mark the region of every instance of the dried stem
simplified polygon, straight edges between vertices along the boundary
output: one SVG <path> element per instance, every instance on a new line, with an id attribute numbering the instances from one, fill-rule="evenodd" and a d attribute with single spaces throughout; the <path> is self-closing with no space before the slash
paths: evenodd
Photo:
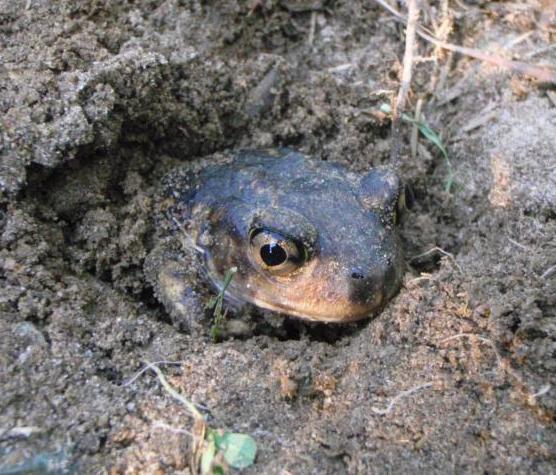
<path id="1" fill-rule="evenodd" d="M 416 0 L 408 0 L 408 16 L 406 30 L 405 52 L 404 52 L 402 76 L 400 88 L 395 102 L 392 108 L 392 142 L 390 158 L 390 162 L 394 168 L 399 166 L 401 160 L 400 155 L 402 141 L 400 135 L 401 114 L 403 113 L 409 91 L 411 81 L 415 41 L 416 26 L 418 21 L 419 13 Z"/>
<path id="2" fill-rule="evenodd" d="M 484 52 L 476 49 L 465 47 L 442 41 L 436 38 L 424 28 L 417 26 L 416 31 L 419 36 L 438 47 L 454 52 L 478 59 L 515 72 L 519 74 L 532 77 L 542 82 L 551 83 L 556 83 L 556 71 L 548 67 L 538 66 L 516 61 L 508 60 L 500 56 Z M 406 22 L 406 17 L 383 0 L 373 0 L 392 14 L 400 22 Z"/>

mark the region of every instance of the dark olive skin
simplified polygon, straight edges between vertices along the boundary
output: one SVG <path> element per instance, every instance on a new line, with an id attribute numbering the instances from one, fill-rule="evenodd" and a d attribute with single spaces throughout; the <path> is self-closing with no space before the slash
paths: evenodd
<path id="1" fill-rule="evenodd" d="M 227 270 L 237 270 L 226 292 L 226 298 L 235 304 L 247 303 L 280 313 L 318 322 L 349 322 L 372 316 L 398 291 L 403 274 L 404 262 L 396 227 L 398 213 L 404 203 L 403 186 L 396 174 L 386 169 L 373 169 L 364 175 L 358 175 L 337 164 L 315 160 L 288 149 L 269 151 L 240 151 L 229 154 L 227 164 L 208 166 L 194 173 L 188 166 L 176 170 L 166 177 L 163 187 L 162 216 L 166 235 L 147 260 L 146 270 L 159 298 L 175 319 L 181 317 L 190 323 L 194 312 L 202 312 L 201 297 L 188 275 L 195 275 L 194 267 L 216 289 L 220 289 Z"/>

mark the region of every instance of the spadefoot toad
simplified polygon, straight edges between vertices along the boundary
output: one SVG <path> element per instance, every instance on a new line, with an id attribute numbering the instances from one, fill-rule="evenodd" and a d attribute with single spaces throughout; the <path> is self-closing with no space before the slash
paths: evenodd
<path id="1" fill-rule="evenodd" d="M 204 313 L 202 289 L 190 283 L 199 277 L 208 281 L 214 290 L 221 290 L 226 272 L 233 268 L 238 269 L 226 290 L 226 299 L 233 304 L 250 303 L 260 308 L 317 322 L 349 322 L 372 316 L 399 290 L 404 267 L 404 262 L 396 227 L 398 214 L 404 202 L 403 186 L 397 175 L 386 169 L 376 168 L 363 175 L 357 175 L 340 165 L 314 159 L 288 149 L 267 151 L 242 150 L 228 155 L 226 163 L 194 171 L 187 165 L 170 173 L 164 180 L 160 227 L 160 243 L 147 259 L 145 269 L 158 297 L 172 317 L 184 327 L 195 326 Z"/>

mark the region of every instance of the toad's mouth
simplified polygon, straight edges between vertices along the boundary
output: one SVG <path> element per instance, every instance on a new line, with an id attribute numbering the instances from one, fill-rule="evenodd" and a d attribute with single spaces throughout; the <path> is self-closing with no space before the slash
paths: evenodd
<path id="1" fill-rule="evenodd" d="M 382 299 L 379 294 L 372 300 L 377 302 L 370 305 L 363 305 L 347 301 L 324 303 L 317 305 L 296 305 L 289 302 L 280 303 L 267 301 L 253 297 L 245 296 L 244 300 L 259 307 L 297 317 L 303 319 L 316 322 L 341 323 L 351 322 L 370 317 L 378 308 Z"/>
<path id="2" fill-rule="evenodd" d="M 224 294 L 225 300 L 235 306 L 239 306 L 248 303 L 260 308 L 315 322 L 340 323 L 352 322 L 370 317 L 381 307 L 384 300 L 384 291 L 380 288 L 369 289 L 364 298 L 353 298 L 355 294 L 348 281 L 338 285 L 338 281 L 330 282 L 321 280 L 309 279 L 302 283 L 294 283 L 277 286 L 267 281 L 254 281 L 237 276 L 233 278 L 227 287 Z M 207 276 L 217 290 L 221 292 L 224 285 L 222 277 L 209 262 L 207 269 Z"/>

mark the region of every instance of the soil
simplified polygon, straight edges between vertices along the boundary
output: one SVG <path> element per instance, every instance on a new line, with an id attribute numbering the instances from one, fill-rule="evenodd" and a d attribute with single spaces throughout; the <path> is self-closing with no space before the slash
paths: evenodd
<path id="1" fill-rule="evenodd" d="M 415 204 L 401 225 L 408 267 L 402 290 L 377 318 L 353 326 L 307 325 L 285 318 L 253 337 L 216 342 L 176 331 L 144 278 L 142 262 L 154 243 L 153 211 L 159 180 L 172 166 L 219 151 L 242 147 L 290 146 L 320 159 L 344 162 L 357 171 L 389 162 L 390 120 L 377 109 L 397 93 L 404 46 L 403 29 L 374 2 L 330 0 L 300 2 L 291 0 L 216 1 L 0 0 L 0 473 L 35 473 L 186 474 L 192 443 L 188 434 L 193 422 L 186 408 L 170 397 L 151 372 L 132 379 L 147 361 L 180 362 L 160 365 L 172 386 L 206 409 L 209 426 L 253 435 L 259 448 L 256 463 L 243 472 L 268 474 L 415 473 L 555 473 L 556 467 L 556 106 L 554 85 L 539 83 L 460 55 L 449 54 L 419 40 L 408 113 L 422 102 L 422 119 L 441 135 L 449 153 L 454 182 L 450 192 L 445 190 L 450 171 L 441 153 L 423 136 L 411 147 L 412 125 L 404 126 L 401 174 L 414 190 Z M 556 64 L 556 10 L 553 3 L 529 0 L 517 3 L 479 1 L 423 4 L 421 21 L 451 41 L 528 62 Z"/>

